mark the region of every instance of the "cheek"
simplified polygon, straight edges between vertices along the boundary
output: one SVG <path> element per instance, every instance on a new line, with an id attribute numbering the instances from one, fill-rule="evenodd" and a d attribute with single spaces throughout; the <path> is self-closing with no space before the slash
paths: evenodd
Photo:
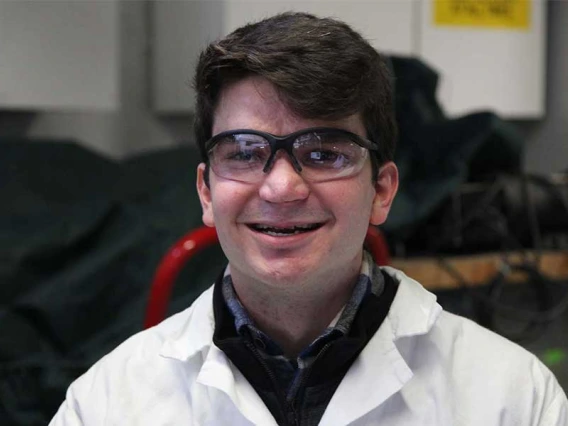
<path id="1" fill-rule="evenodd" d="M 241 184 L 233 182 L 218 182 L 215 187 L 215 191 L 212 193 L 213 209 L 213 216 L 214 214 L 216 224 L 234 222 L 245 207 L 248 197 L 248 193 L 247 188 L 243 189 Z"/>
<path id="2" fill-rule="evenodd" d="M 360 180 L 355 183 L 346 184 L 340 191 L 336 191 L 334 195 L 335 202 L 338 208 L 342 209 L 343 213 L 348 215 L 351 221 L 356 222 L 367 222 L 369 221 L 372 204 L 375 196 L 375 191 L 371 184 L 370 181 L 361 182 Z"/>
<path id="3" fill-rule="evenodd" d="M 357 187 L 358 193 L 355 193 L 355 188 L 353 188 L 351 194 L 344 198 L 345 209 L 344 213 L 346 217 L 344 221 L 346 229 L 342 230 L 346 234 L 344 240 L 346 245 L 353 245 L 360 248 L 361 243 L 365 238 L 370 223 L 373 203 L 375 193 L 369 182 L 367 185 Z"/>
<path id="4" fill-rule="evenodd" d="M 354 184 L 354 182 L 347 182 L 340 187 L 336 186 L 332 191 L 326 192 L 325 198 L 332 204 L 327 204 L 327 208 L 330 209 L 336 221 L 335 228 L 341 235 L 340 239 L 342 243 L 357 241 L 361 240 L 366 233 L 370 222 L 372 206 L 375 192 L 370 183 L 370 179 L 365 185 L 359 184 Z"/>

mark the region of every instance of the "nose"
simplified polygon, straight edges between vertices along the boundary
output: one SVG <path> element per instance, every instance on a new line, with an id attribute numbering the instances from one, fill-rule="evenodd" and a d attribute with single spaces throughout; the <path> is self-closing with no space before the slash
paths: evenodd
<path id="1" fill-rule="evenodd" d="M 279 151 L 276 155 L 271 169 L 264 177 L 259 192 L 260 197 L 266 201 L 274 203 L 281 203 L 298 201 L 306 199 L 309 196 L 310 190 L 309 186 L 300 174 L 296 170 L 285 152 Z"/>

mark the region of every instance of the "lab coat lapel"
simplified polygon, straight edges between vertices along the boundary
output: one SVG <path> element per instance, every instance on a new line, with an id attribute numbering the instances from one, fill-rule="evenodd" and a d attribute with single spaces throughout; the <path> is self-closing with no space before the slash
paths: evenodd
<path id="1" fill-rule="evenodd" d="M 391 396 L 400 390 L 412 377 L 412 372 L 394 344 L 392 330 L 387 317 L 382 325 L 353 364 L 336 391 L 329 404 L 320 423 L 320 426 L 347 425 L 379 406 Z"/>
<path id="2" fill-rule="evenodd" d="M 257 425 L 276 426 L 274 418 L 257 393 L 250 384 L 239 371 L 230 362 L 225 355 L 219 348 L 212 344 L 204 363 L 197 378 L 197 383 L 217 389 L 227 395 L 233 403 L 243 415 L 247 419 L 253 424 Z M 234 420 L 231 424 L 238 424 Z"/>
<path id="3" fill-rule="evenodd" d="M 249 422 L 253 424 L 271 426 L 276 424 L 273 417 L 259 396 L 242 374 L 233 365 L 222 351 L 213 343 L 214 321 L 212 297 L 214 287 L 211 287 L 195 301 L 188 319 L 178 327 L 170 332 L 169 337 L 164 342 L 160 352 L 161 356 L 188 363 L 194 356 L 204 356 L 205 358 L 197 375 L 196 383 L 216 389 L 226 394 L 235 406 Z M 222 395 L 211 392 L 211 406 L 196 408 L 210 411 L 203 416 L 207 418 L 214 419 L 216 415 L 222 416 L 221 413 L 211 412 L 216 405 L 226 403 L 226 399 Z M 233 424 L 240 424 L 237 419 L 219 418 L 219 422 L 211 424 L 228 424 L 229 420 Z"/>
<path id="4" fill-rule="evenodd" d="M 386 267 L 382 268 L 399 283 L 397 293 L 387 316 L 375 334 L 355 361 L 342 381 L 331 400 L 319 425 L 324 426 L 346 426 L 375 409 L 400 390 L 413 377 L 413 373 L 396 345 L 396 341 L 400 338 L 421 335 L 428 333 L 436 321 L 442 309 L 436 302 L 436 297 L 427 291 L 418 283 L 396 269 Z"/>

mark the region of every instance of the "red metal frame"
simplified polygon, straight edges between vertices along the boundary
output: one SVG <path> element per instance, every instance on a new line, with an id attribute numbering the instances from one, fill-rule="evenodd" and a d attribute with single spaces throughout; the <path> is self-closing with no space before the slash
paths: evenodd
<path id="1" fill-rule="evenodd" d="M 186 234 L 173 245 L 162 259 L 157 269 L 151 286 L 144 323 L 145 329 L 158 324 L 165 318 L 174 283 L 185 263 L 201 250 L 218 242 L 216 228 L 203 226 Z M 378 228 L 370 225 L 365 240 L 365 245 L 372 255 L 376 263 L 387 266 L 390 262 L 390 254 L 384 236 Z"/>

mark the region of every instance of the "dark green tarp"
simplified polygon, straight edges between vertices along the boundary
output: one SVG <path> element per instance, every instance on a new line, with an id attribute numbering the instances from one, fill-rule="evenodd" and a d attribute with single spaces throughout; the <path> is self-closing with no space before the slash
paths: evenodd
<path id="1" fill-rule="evenodd" d="M 189 230 L 201 225 L 201 211 L 194 188 L 197 151 L 190 148 L 180 148 L 137 156 L 122 163 L 110 161 L 69 142 L 12 140 L 0 142 L 0 199 L 4 200 L 0 208 L 0 425 L 45 425 L 63 399 L 67 385 L 94 362 L 129 336 L 141 330 L 149 286 L 158 262 L 171 244 Z M 180 278 L 170 308 L 171 312 L 183 309 L 211 283 L 225 260 L 218 247 L 200 254 L 199 261 L 190 262 Z"/>

